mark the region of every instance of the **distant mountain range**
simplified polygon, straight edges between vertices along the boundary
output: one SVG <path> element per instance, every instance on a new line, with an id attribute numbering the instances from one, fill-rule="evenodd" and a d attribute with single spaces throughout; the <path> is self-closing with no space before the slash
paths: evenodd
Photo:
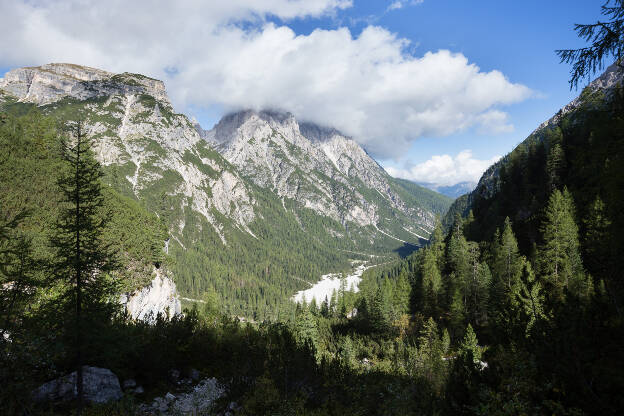
<path id="1" fill-rule="evenodd" d="M 464 181 L 466 182 L 460 182 L 456 184 L 446 186 L 423 182 L 415 182 L 419 185 L 435 191 L 441 194 L 449 197 L 454 199 L 471 192 L 474 190 L 477 184 L 476 182 Z"/>

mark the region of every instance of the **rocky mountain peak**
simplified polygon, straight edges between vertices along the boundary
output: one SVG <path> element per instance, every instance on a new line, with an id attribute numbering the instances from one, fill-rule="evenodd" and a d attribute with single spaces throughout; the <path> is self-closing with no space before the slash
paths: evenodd
<path id="1" fill-rule="evenodd" d="M 118 74 L 98 69 L 73 64 L 61 63 L 53 63 L 35 67 L 27 67 L 10 70 L 0 81 L 0 89 L 16 97 L 19 101 L 33 103 L 39 105 L 46 105 L 67 97 L 83 100 L 94 97 L 122 94 L 146 94 L 170 105 L 163 82 L 158 80 L 141 75 L 126 73 Z"/>
<path id="2" fill-rule="evenodd" d="M 334 128 L 323 127 L 313 123 L 309 122 L 302 122 L 299 124 L 299 128 L 302 135 L 312 142 L 323 142 L 328 141 L 337 136 L 346 138 L 346 136 Z"/>

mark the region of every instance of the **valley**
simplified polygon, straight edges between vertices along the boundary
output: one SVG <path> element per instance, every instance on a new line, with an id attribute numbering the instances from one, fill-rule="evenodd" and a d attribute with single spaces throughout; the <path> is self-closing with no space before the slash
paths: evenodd
<path id="1" fill-rule="evenodd" d="M 500 415 L 615 416 L 624 414 L 624 279 L 621 272 L 624 239 L 624 0 L 604 0 L 601 8 L 579 0 L 534 3 L 500 2 L 481 3 L 420 1 L 280 0 L 245 2 L 118 2 L 17 0 L 0 4 L 0 387 L 0 414 L 10 416 L 329 416 L 400 415 L 479 416 Z"/>

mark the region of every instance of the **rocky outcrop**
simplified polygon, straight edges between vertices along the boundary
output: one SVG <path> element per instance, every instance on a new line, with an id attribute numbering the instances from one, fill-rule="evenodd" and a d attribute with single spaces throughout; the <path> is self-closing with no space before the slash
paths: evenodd
<path id="1" fill-rule="evenodd" d="M 167 319 L 171 319 L 173 316 L 181 314 L 181 303 L 177 292 L 175 283 L 161 269 L 155 269 L 156 275 L 149 286 L 143 288 L 131 294 L 126 294 L 121 297 L 120 301 L 125 307 L 129 315 L 134 319 L 153 323 L 159 314 Z"/>
<path id="2" fill-rule="evenodd" d="M 163 82 L 142 75 L 126 73 L 116 74 L 98 69 L 66 63 L 54 63 L 35 67 L 19 68 L 8 72 L 0 82 L 0 87 L 14 96 L 20 101 L 34 103 L 38 105 L 50 104 L 65 97 L 70 97 L 82 100 L 95 97 L 119 94 L 147 94 L 163 101 L 168 101 Z"/>
<path id="3" fill-rule="evenodd" d="M 123 396 L 118 378 L 113 372 L 108 369 L 95 367 L 83 366 L 83 390 L 85 400 L 94 403 L 103 403 L 118 400 Z M 77 398 L 77 372 L 75 371 L 70 374 L 56 379 L 44 384 L 32 392 L 32 399 L 39 402 L 46 401 L 69 401 Z"/>
<path id="4" fill-rule="evenodd" d="M 150 405 L 141 405 L 141 411 L 146 414 L 152 414 L 155 412 L 162 415 L 187 415 L 208 414 L 217 399 L 221 398 L 225 394 L 225 389 L 218 382 L 216 378 L 208 378 L 203 380 L 192 388 L 189 392 L 176 394 L 168 393 L 161 397 L 156 397 Z M 234 410 L 236 406 L 231 404 L 227 410 Z"/>

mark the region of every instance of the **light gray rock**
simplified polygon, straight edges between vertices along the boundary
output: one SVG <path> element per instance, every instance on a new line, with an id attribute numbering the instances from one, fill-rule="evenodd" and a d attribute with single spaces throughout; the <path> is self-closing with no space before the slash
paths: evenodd
<path id="1" fill-rule="evenodd" d="M 129 295 L 122 295 L 120 301 L 125 307 L 129 314 L 134 319 L 149 322 L 154 322 L 159 314 L 168 319 L 180 314 L 181 312 L 181 303 L 177 292 L 176 285 L 168 275 L 160 269 L 154 269 L 155 276 L 150 285 L 139 290 Z"/>
<path id="2" fill-rule="evenodd" d="M 84 396 L 85 400 L 96 403 L 103 403 L 120 399 L 123 395 L 121 389 L 117 376 L 108 369 L 85 366 L 83 368 L 83 380 Z M 70 374 L 51 381 L 42 385 L 31 394 L 34 401 L 67 401 L 77 398 L 77 373 L 74 372 Z"/>
<path id="3" fill-rule="evenodd" d="M 117 74 L 83 66 L 68 64 L 50 64 L 37 67 L 20 68 L 8 72 L 0 81 L 0 98 L 8 94 L 23 102 L 30 102 L 39 105 L 53 104 L 66 97 L 82 100 L 98 97 L 106 97 L 106 102 L 85 102 L 84 113 L 88 137 L 97 137 L 95 149 L 98 161 L 103 165 L 130 165 L 134 172 L 126 177 L 135 195 L 139 198 L 143 190 L 166 175 L 181 177 L 182 181 L 176 189 L 168 190 L 171 195 L 182 196 L 181 209 L 185 210 L 187 206 L 203 216 L 211 224 L 223 243 L 228 244 L 223 231 L 224 226 L 216 217 L 214 210 L 235 222 L 241 229 L 253 235 L 248 225 L 255 218 L 254 201 L 246 184 L 220 157 L 202 155 L 204 142 L 187 117 L 174 111 L 161 81 L 140 75 L 127 73 Z M 204 165 L 214 172 L 214 176 L 207 174 Z M 195 162 L 188 162 L 189 155 L 193 156 Z"/>
<path id="4" fill-rule="evenodd" d="M 221 386 L 215 378 L 209 378 L 204 380 L 193 388 L 191 392 L 179 395 L 172 407 L 173 413 L 178 412 L 184 414 L 197 414 L 203 412 L 205 412 L 211 408 L 215 400 L 223 396 L 225 389 Z"/>
<path id="5" fill-rule="evenodd" d="M 361 226 L 376 225 L 380 223 L 380 203 L 371 201 L 370 197 L 363 197 L 372 191 L 382 197 L 384 207 L 388 205 L 424 225 L 433 226 L 435 218 L 433 214 L 416 207 L 409 207 L 393 189 L 390 184 L 391 179 L 382 167 L 368 155 L 364 149 L 352 139 L 333 129 L 297 121 L 292 114 L 267 111 L 258 112 L 249 110 L 227 115 L 210 131 L 197 129 L 205 139 L 214 145 L 225 158 L 259 186 L 270 189 L 280 197 L 296 201 L 303 206 L 342 223 L 353 222 Z"/>
<path id="6" fill-rule="evenodd" d="M 65 97 L 70 97 L 82 100 L 95 97 L 119 94 L 149 94 L 160 100 L 168 102 L 164 84 L 160 81 L 140 75 L 127 73 L 117 74 L 93 68 L 78 65 L 61 63 L 54 63 L 35 67 L 19 68 L 8 72 L 0 82 L 0 87 L 21 101 L 34 103 L 40 105 L 48 104 L 59 100 Z"/>

